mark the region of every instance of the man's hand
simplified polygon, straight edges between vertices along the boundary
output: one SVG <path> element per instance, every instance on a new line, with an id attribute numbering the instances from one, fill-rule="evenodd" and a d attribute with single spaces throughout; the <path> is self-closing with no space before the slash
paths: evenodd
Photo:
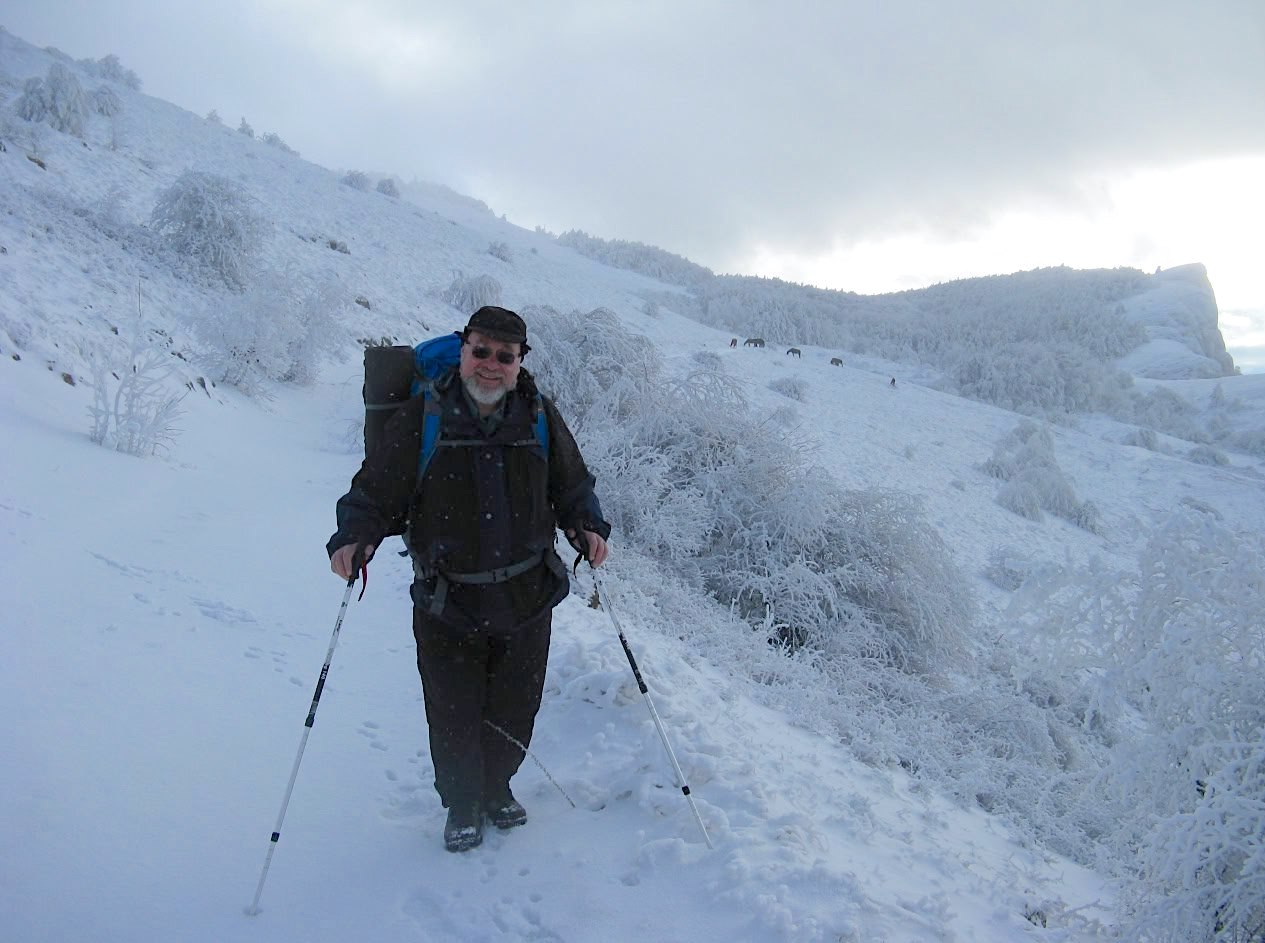
<path id="1" fill-rule="evenodd" d="M 376 547 L 370 544 L 346 544 L 338 549 L 331 557 L 331 571 L 343 579 L 348 581 L 354 578 L 357 574 L 353 565 L 357 550 L 361 550 L 362 562 L 366 563 L 373 558 Z"/>
<path id="2" fill-rule="evenodd" d="M 587 552 L 583 554 L 593 568 L 599 567 L 605 560 L 609 553 L 607 541 L 594 531 L 583 530 L 583 538 L 587 545 Z M 570 529 L 565 532 L 574 547 L 579 551 L 574 530 Z"/>

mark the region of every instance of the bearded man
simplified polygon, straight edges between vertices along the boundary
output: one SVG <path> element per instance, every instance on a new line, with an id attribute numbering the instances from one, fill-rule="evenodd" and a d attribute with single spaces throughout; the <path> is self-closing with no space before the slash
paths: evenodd
<path id="1" fill-rule="evenodd" d="M 509 309 L 487 305 L 474 313 L 463 331 L 459 364 L 435 380 L 428 396 L 416 396 L 397 411 L 337 505 L 337 530 L 327 545 L 333 573 L 348 581 L 388 535 L 402 534 L 413 563 L 413 628 L 437 791 L 448 813 L 443 836 L 448 851 L 466 851 L 481 844 L 485 819 L 502 830 L 525 824 L 528 815 L 509 787 L 530 742 L 544 687 L 553 610 L 570 589 L 566 569 L 554 548 L 558 527 L 595 568 L 607 559 L 610 525 L 603 520 L 592 477 L 571 433 L 550 398 L 541 395 L 521 362 L 529 350 L 525 320 Z M 431 458 L 419 475 L 424 415 L 428 409 L 439 414 L 439 435 Z M 535 432 L 541 410 L 547 427 L 547 445 Z"/>

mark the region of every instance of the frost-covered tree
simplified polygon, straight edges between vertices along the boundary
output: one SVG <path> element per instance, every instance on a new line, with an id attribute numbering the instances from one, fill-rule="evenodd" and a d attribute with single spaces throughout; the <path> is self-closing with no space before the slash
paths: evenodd
<path id="1" fill-rule="evenodd" d="M 134 71 L 123 66 L 118 56 L 111 53 L 97 60 L 87 59 L 81 60 L 79 64 L 90 74 L 111 81 L 116 82 L 134 90 L 140 90 L 142 82 Z"/>
<path id="2" fill-rule="evenodd" d="M 400 198 L 400 191 L 398 185 L 394 179 L 388 177 L 379 180 L 376 188 L 378 192 L 392 198 Z"/>
<path id="3" fill-rule="evenodd" d="M 351 170 L 346 173 L 340 182 L 345 185 L 359 191 L 368 191 L 372 185 L 368 174 L 362 171 L 356 170 Z"/>
<path id="4" fill-rule="evenodd" d="M 237 132 L 253 139 L 256 136 L 253 128 L 243 116 L 242 116 Z"/>
<path id="5" fill-rule="evenodd" d="M 210 123 L 219 126 L 223 126 L 223 120 L 216 109 L 213 109 L 207 113 L 205 120 Z"/>
<path id="6" fill-rule="evenodd" d="M 90 111 L 90 103 L 78 80 L 70 70 L 59 62 L 50 66 L 46 79 L 33 78 L 28 79 L 16 106 L 18 115 L 29 121 L 47 123 L 56 130 L 83 138 Z"/>
<path id="7" fill-rule="evenodd" d="M 238 291 L 245 288 L 257 266 L 264 240 L 270 226 L 257 209 L 256 202 L 242 186 L 224 177 L 206 172 L 186 171 L 173 184 L 161 193 L 151 215 L 151 224 L 156 231 L 164 235 L 174 251 L 197 271 Z"/>

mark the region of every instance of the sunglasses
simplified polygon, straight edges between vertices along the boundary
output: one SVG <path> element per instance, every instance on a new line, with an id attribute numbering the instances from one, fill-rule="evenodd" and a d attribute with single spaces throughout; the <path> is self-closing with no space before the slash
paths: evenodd
<path id="1" fill-rule="evenodd" d="M 509 351 L 503 349 L 495 351 L 495 358 L 497 362 L 503 365 L 511 365 L 518 359 L 519 355 Z M 493 356 L 493 352 L 491 348 L 481 345 L 479 346 L 472 346 L 471 353 L 474 358 L 480 360 L 485 360 Z"/>

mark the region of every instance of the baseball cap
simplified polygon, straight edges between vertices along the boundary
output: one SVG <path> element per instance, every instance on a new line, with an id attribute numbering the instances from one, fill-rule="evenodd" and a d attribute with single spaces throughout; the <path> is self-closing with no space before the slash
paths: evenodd
<path id="1" fill-rule="evenodd" d="M 483 306 L 472 315 L 465 329 L 465 335 L 474 330 L 492 339 L 504 342 L 526 344 L 526 323 L 517 313 L 505 308 L 494 306 Z"/>

